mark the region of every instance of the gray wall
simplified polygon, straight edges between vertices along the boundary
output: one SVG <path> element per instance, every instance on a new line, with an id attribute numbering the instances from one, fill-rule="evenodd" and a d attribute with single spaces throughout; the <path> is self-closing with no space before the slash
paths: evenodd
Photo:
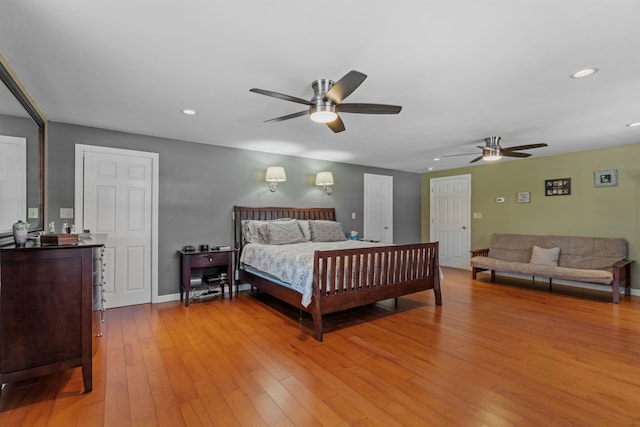
<path id="1" fill-rule="evenodd" d="M 159 153 L 159 295 L 173 294 L 179 291 L 179 263 L 176 251 L 186 245 L 212 244 L 233 244 L 232 214 L 232 206 L 336 207 L 337 217 L 346 231 L 355 230 L 362 232 L 364 173 L 391 175 L 394 181 L 394 242 L 399 243 L 419 242 L 421 237 L 421 178 L 419 174 L 237 149 L 124 133 L 60 123 L 50 123 L 48 135 L 48 193 L 47 220 L 60 224 L 59 208 L 74 206 L 74 162 L 75 144 L 81 144 L 138 150 Z M 270 193 L 264 182 L 266 167 L 280 164 L 286 169 L 287 181 L 280 184 L 277 192 Z M 326 169 L 332 172 L 336 183 L 332 196 L 327 195 L 314 185 L 315 173 Z M 351 212 L 356 212 L 356 220 L 351 219 Z"/>

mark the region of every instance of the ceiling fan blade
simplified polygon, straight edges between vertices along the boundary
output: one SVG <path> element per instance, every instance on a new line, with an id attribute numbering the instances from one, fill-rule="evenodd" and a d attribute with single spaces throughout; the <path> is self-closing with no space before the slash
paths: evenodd
<path id="1" fill-rule="evenodd" d="M 529 157 L 532 155 L 529 153 L 521 153 L 519 152 L 505 151 L 504 150 L 501 152 L 502 156 L 511 157 L 517 157 L 522 158 Z"/>
<path id="2" fill-rule="evenodd" d="M 271 119 L 265 121 L 265 123 L 267 122 L 282 121 L 307 115 L 309 114 L 309 110 L 305 110 L 299 112 Z"/>
<path id="3" fill-rule="evenodd" d="M 330 100 L 335 104 L 339 104 L 341 102 L 357 89 L 368 76 L 358 71 L 352 70 L 335 83 L 329 91 L 328 90 L 323 99 Z"/>
<path id="4" fill-rule="evenodd" d="M 341 132 L 345 130 L 345 127 L 343 122 L 339 116 L 334 120 L 334 121 L 326 123 L 329 128 L 335 133 L 337 133 Z"/>
<path id="5" fill-rule="evenodd" d="M 478 154 L 475 152 L 473 153 L 466 153 L 450 155 L 444 155 L 440 157 L 453 157 L 462 156 L 473 155 Z"/>
<path id="6" fill-rule="evenodd" d="M 472 163 L 473 163 L 478 161 L 482 159 L 483 159 L 484 156 L 480 156 L 476 158 L 474 158 L 474 159 L 469 162 Z"/>
<path id="7" fill-rule="evenodd" d="M 520 146 L 506 147 L 502 149 L 503 153 L 505 151 L 518 151 L 530 149 L 539 148 L 548 146 L 548 144 L 544 143 L 539 143 L 537 144 L 522 145 Z"/>
<path id="8" fill-rule="evenodd" d="M 338 109 L 340 112 L 349 113 L 376 114 L 398 114 L 401 110 L 403 106 L 381 104 L 361 103 L 347 103 L 345 104 L 339 104 Z"/>
<path id="9" fill-rule="evenodd" d="M 311 103 L 307 100 L 284 94 L 267 90 L 260 89 L 256 88 L 253 88 L 249 90 L 251 92 L 260 94 L 288 101 L 299 103 L 305 105 L 311 105 Z"/>

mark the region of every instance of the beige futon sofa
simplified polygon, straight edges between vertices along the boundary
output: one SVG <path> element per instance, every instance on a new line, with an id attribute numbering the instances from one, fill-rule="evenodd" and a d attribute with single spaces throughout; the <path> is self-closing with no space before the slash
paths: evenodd
<path id="1" fill-rule="evenodd" d="M 476 280 L 478 271 L 491 270 L 491 282 L 495 281 L 495 271 L 516 273 L 530 275 L 535 283 L 535 276 L 549 278 L 549 286 L 551 290 L 553 279 L 587 282 L 612 286 L 612 301 L 619 304 L 620 286 L 624 283 L 625 295 L 630 295 L 631 275 L 630 267 L 633 261 L 626 260 L 627 254 L 627 241 L 622 238 L 608 238 L 542 235 L 506 234 L 497 233 L 492 235 L 489 248 L 471 251 L 472 278 Z"/>

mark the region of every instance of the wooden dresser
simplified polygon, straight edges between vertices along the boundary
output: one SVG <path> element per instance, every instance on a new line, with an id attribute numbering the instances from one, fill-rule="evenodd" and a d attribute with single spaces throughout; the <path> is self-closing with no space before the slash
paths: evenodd
<path id="1" fill-rule="evenodd" d="M 102 334 L 101 325 L 103 321 L 103 260 L 104 236 L 93 236 L 75 245 L 57 246 L 28 246 L 24 248 L 0 248 L 0 384 L 8 383 L 45 375 L 61 370 L 82 366 L 84 392 L 92 391 L 92 355 Z"/>

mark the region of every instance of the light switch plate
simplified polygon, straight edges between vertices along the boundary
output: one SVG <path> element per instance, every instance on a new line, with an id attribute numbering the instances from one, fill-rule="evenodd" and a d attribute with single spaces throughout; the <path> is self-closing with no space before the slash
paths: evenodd
<path id="1" fill-rule="evenodd" d="M 69 219 L 73 218 L 73 213 L 74 215 L 73 208 L 60 208 L 60 219 Z"/>
<path id="2" fill-rule="evenodd" d="M 473 212 L 473 219 L 482 219 L 482 213 L 480 212 Z"/>
<path id="3" fill-rule="evenodd" d="M 356 212 L 352 212 L 352 219 L 354 219 L 355 221 L 356 217 Z"/>

